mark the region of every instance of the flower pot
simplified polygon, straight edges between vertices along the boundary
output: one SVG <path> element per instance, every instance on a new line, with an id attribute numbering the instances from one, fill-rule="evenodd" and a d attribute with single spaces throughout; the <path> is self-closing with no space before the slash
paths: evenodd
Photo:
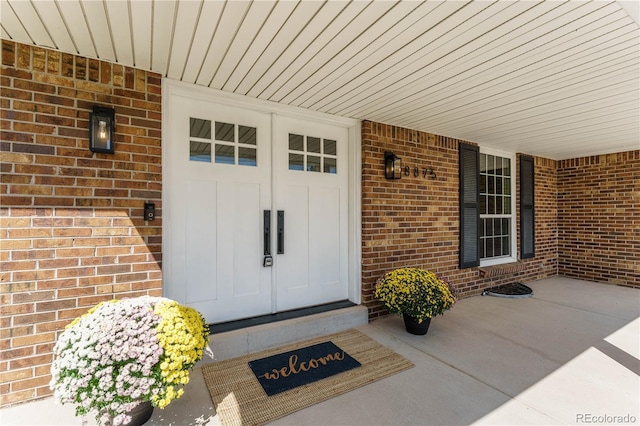
<path id="1" fill-rule="evenodd" d="M 419 323 L 411 317 L 403 313 L 403 317 L 406 330 L 408 333 L 416 335 L 425 335 L 429 329 L 431 318 L 426 318 L 423 322 Z"/>
<path id="2" fill-rule="evenodd" d="M 149 420 L 153 413 L 154 407 L 150 401 L 143 401 L 127 413 L 127 414 L 131 416 L 131 421 L 125 426 L 141 426 Z"/>
<path id="3" fill-rule="evenodd" d="M 132 409 L 125 414 L 131 417 L 131 419 L 128 423 L 125 423 L 121 426 L 141 426 L 147 422 L 151 418 L 154 408 L 154 407 L 150 401 L 142 401 Z M 113 426 L 114 424 L 113 418 L 106 418 L 108 419 L 101 424 L 104 426 Z M 82 424 L 85 424 L 84 420 Z"/>

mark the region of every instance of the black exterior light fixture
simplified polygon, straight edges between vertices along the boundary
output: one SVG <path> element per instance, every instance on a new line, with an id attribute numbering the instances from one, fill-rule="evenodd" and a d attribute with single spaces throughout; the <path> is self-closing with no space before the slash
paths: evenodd
<path id="1" fill-rule="evenodd" d="M 385 175 L 386 179 L 401 179 L 402 173 L 402 158 L 398 157 L 392 152 L 387 151 L 385 154 Z"/>
<path id="2" fill-rule="evenodd" d="M 98 106 L 94 105 L 93 110 L 89 117 L 89 147 L 92 152 L 105 153 L 114 154 L 115 119 L 115 110 L 112 108 Z"/>

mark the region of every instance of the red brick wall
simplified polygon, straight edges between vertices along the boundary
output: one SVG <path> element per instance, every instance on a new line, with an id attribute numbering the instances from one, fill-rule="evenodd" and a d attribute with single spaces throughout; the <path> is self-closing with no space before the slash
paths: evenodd
<path id="1" fill-rule="evenodd" d="M 595 156 L 559 161 L 558 168 L 559 248 L 559 273 L 565 276 L 600 282 L 629 286 L 640 288 L 640 150 L 620 153 Z"/>
<path id="2" fill-rule="evenodd" d="M 52 348 L 57 336 L 68 322 L 99 301 L 142 294 L 161 295 L 161 75 L 126 67 L 2 40 L 0 167 L 0 294 L 2 309 L 0 316 L 0 405 L 39 398 L 51 393 L 48 387 Z M 115 155 L 91 153 L 88 148 L 88 115 L 94 104 L 113 107 L 116 112 L 116 151 Z M 143 202 L 155 202 L 159 218 L 152 222 L 143 221 Z"/>
<path id="3" fill-rule="evenodd" d="M 26 45 L 3 41 L 0 83 L 0 329 L 0 406 L 47 396 L 52 345 L 65 324 L 101 300 L 144 294 L 161 295 L 161 75 Z M 513 281 L 530 281 L 556 275 L 560 258 L 560 274 L 627 285 L 638 285 L 639 216 L 638 184 L 639 152 L 557 162 L 535 157 L 536 258 L 525 260 L 526 270 L 517 274 L 483 279 L 476 268 L 458 270 L 458 140 L 367 121 L 362 126 L 362 259 L 363 300 L 373 319 L 384 312 L 373 296 L 374 281 L 385 271 L 402 266 L 417 266 L 430 269 L 449 279 L 464 296 L 478 294 L 485 288 Z M 116 154 L 92 154 L 88 149 L 88 114 L 94 104 L 116 108 Z M 409 176 L 395 182 L 384 179 L 384 151 L 392 150 L 409 166 L 433 167 L 437 179 Z M 156 202 L 158 217 L 155 222 L 143 222 L 143 202 Z"/>
<path id="4" fill-rule="evenodd" d="M 557 248 L 556 161 L 540 158 L 535 159 L 536 257 L 524 260 L 526 268 L 522 272 L 491 278 L 481 278 L 478 268 L 458 269 L 459 235 L 458 140 L 388 125 L 366 121 L 362 125 L 362 162 L 363 166 L 362 209 L 362 271 L 363 303 L 368 306 L 371 320 L 385 313 L 373 296 L 375 282 L 384 272 L 398 267 L 413 266 L 429 269 L 446 278 L 465 296 L 479 294 L 485 288 L 516 281 L 526 282 L 557 275 Z M 384 176 L 384 151 L 392 151 L 412 168 L 411 175 L 398 180 L 387 180 Z M 438 178 L 432 179 L 413 175 L 413 166 L 433 168 Z"/>

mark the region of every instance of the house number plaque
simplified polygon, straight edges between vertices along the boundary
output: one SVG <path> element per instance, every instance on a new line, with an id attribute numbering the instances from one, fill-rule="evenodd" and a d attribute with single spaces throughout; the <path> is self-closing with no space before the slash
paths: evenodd
<path id="1" fill-rule="evenodd" d="M 414 177 L 419 177 L 421 171 L 422 173 L 422 177 L 425 178 L 429 176 L 433 179 L 437 178 L 436 174 L 433 168 L 429 168 L 423 167 L 422 172 L 418 166 L 414 166 L 413 169 L 413 173 Z M 404 169 L 404 175 L 406 176 L 410 176 L 411 174 L 411 170 L 410 166 L 405 166 Z"/>

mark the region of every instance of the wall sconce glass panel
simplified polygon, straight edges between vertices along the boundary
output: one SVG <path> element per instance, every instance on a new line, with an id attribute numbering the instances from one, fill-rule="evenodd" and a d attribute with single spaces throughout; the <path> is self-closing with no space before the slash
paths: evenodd
<path id="1" fill-rule="evenodd" d="M 385 152 L 385 175 L 386 179 L 401 179 L 402 173 L 402 158 L 398 157 L 392 152 Z"/>
<path id="2" fill-rule="evenodd" d="M 89 144 L 91 152 L 106 153 L 113 154 L 115 145 L 114 141 L 115 131 L 115 110 L 111 108 L 94 106 L 93 111 L 90 115 L 90 125 Z"/>

